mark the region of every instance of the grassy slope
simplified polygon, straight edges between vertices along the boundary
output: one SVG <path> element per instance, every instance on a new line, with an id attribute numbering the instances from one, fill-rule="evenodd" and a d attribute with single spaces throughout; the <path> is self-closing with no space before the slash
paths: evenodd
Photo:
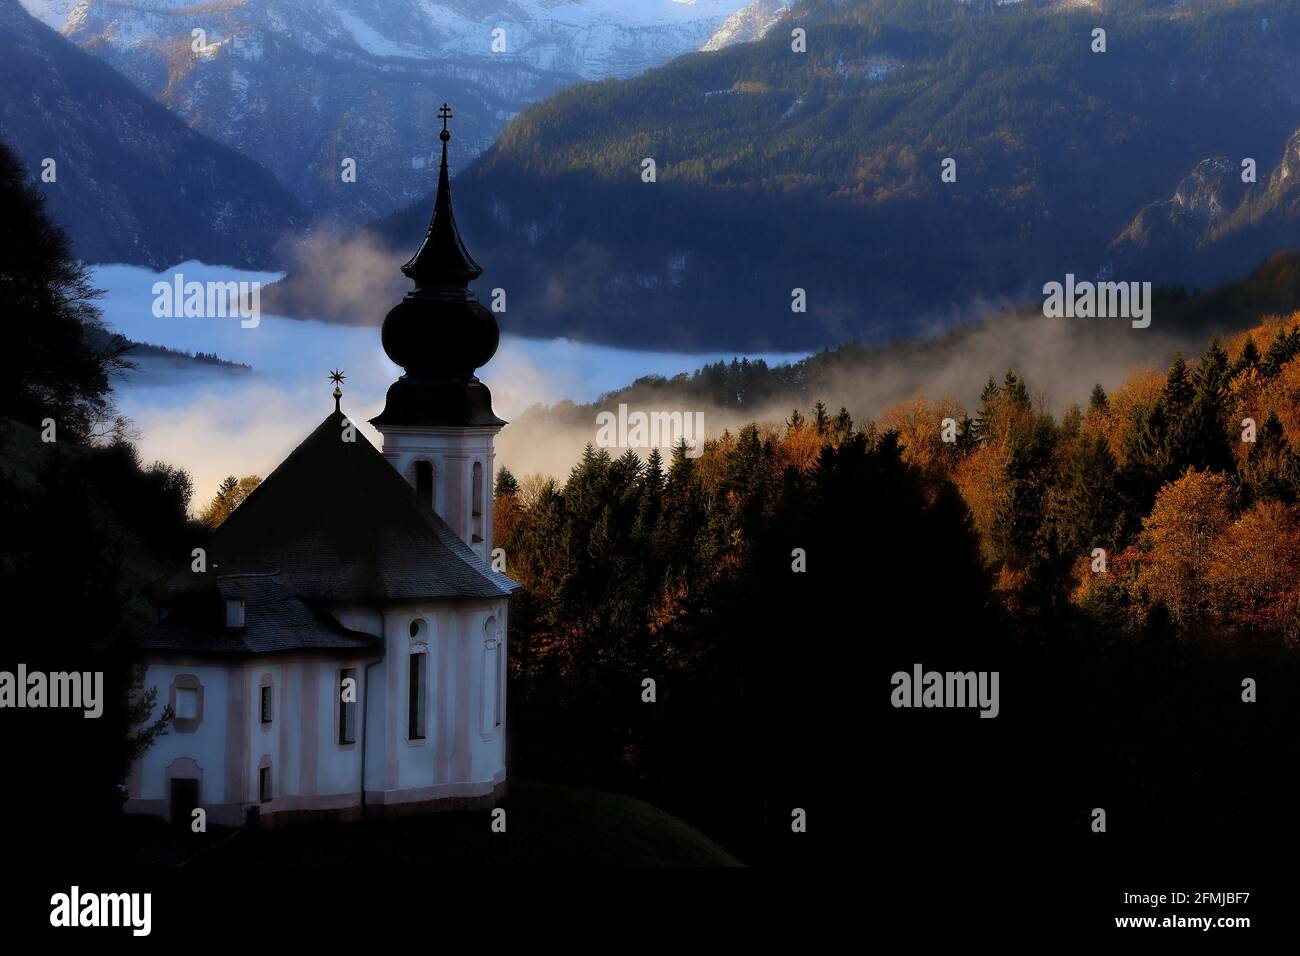
<path id="1" fill-rule="evenodd" d="M 612 793 L 511 779 L 509 796 L 499 804 L 507 810 L 507 833 L 492 833 L 490 810 L 452 811 L 358 824 L 297 825 L 271 831 L 248 831 L 196 858 L 193 865 L 209 868 L 260 866 L 277 867 L 332 867 L 382 863 L 401 866 L 736 866 L 740 863 L 694 828 L 641 800 Z"/>

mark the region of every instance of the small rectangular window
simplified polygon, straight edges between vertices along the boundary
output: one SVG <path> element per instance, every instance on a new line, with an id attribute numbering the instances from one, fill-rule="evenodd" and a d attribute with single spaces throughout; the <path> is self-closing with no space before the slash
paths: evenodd
<path id="1" fill-rule="evenodd" d="M 227 599 L 225 603 L 226 611 L 226 628 L 236 629 L 245 627 L 245 602 L 241 599 Z"/>
<path id="2" fill-rule="evenodd" d="M 267 802 L 272 799 L 271 784 L 271 768 L 268 766 L 259 768 L 259 798 L 261 802 Z"/>
<path id="3" fill-rule="evenodd" d="M 409 669 L 408 734 L 409 740 L 423 739 L 425 735 L 425 663 L 426 653 L 410 654 Z"/>
<path id="4" fill-rule="evenodd" d="M 355 744 L 356 695 L 355 668 L 345 668 L 340 671 L 339 694 L 340 705 L 339 714 L 338 743 L 343 744 Z"/>
<path id="5" fill-rule="evenodd" d="M 273 719 L 273 689 L 271 685 L 261 686 L 260 710 L 261 718 L 261 722 L 265 724 L 271 723 Z"/>
<path id="6" fill-rule="evenodd" d="M 198 688 L 176 688 L 176 710 L 175 717 L 179 719 L 194 720 L 198 718 Z"/>

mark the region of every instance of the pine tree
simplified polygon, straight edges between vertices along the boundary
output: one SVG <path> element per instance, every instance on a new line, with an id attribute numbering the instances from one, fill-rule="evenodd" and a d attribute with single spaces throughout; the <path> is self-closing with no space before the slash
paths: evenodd
<path id="1" fill-rule="evenodd" d="M 1099 546 L 1113 552 L 1118 544 L 1119 525 L 1122 503 L 1116 484 L 1117 465 L 1105 437 L 1084 435 L 1077 443 L 1067 462 L 1062 482 L 1058 521 L 1064 546 L 1075 556 L 1087 554 Z"/>
<path id="2" fill-rule="evenodd" d="M 991 374 L 981 393 L 979 407 L 971 429 L 971 440 L 973 445 L 978 445 L 987 441 L 992 432 L 1000 390 Z"/>
<path id="3" fill-rule="evenodd" d="M 1005 376 L 1002 391 L 1012 406 L 1018 408 L 1026 408 L 1029 404 L 1029 397 L 1026 384 L 1022 379 L 1018 378 L 1012 370 L 1008 369 Z"/>
<path id="4" fill-rule="evenodd" d="M 1295 337 L 1291 335 L 1286 327 L 1281 327 L 1277 331 L 1273 340 L 1266 351 L 1259 365 L 1261 374 L 1267 377 L 1272 377 L 1278 374 L 1283 366 L 1295 355 Z"/>
<path id="5" fill-rule="evenodd" d="M 990 532 L 990 544 L 996 558 L 1010 571 L 1022 573 L 1025 579 L 1019 593 L 1029 609 L 1042 614 L 1055 614 L 1065 602 L 1064 569 L 1073 558 L 1062 548 L 1058 534 L 1047 519 L 1048 490 L 1053 480 L 1057 435 L 1051 418 L 1040 414 L 1027 424 L 1015 428 L 1009 437 L 1009 458 L 1004 470 L 1004 485 Z"/>
<path id="6" fill-rule="evenodd" d="M 1190 404 L 1194 394 L 1194 390 L 1190 374 L 1180 352 L 1176 352 L 1175 357 L 1167 372 L 1165 384 L 1162 393 L 1162 400 L 1171 419 L 1176 419 L 1184 413 Z"/>
<path id="7" fill-rule="evenodd" d="M 819 400 L 814 404 L 814 410 L 813 425 L 818 435 L 825 436 L 829 430 L 830 424 L 830 420 L 828 416 L 826 407 L 823 401 Z"/>
<path id="8" fill-rule="evenodd" d="M 1125 432 L 1122 439 L 1122 455 L 1124 464 L 1120 472 L 1120 486 L 1126 500 L 1125 512 L 1130 519 L 1126 531 L 1133 532 L 1141 516 L 1148 514 L 1158 491 L 1173 475 L 1169 452 L 1169 428 L 1162 401 L 1138 409 L 1133 423 Z"/>
<path id="9" fill-rule="evenodd" d="M 1247 336 L 1238 359 L 1231 367 L 1228 378 L 1232 378 L 1244 370 L 1258 366 L 1260 362 L 1260 354 L 1251 337 Z"/>
<path id="10" fill-rule="evenodd" d="M 519 491 L 519 487 L 518 482 L 515 477 L 507 467 L 502 466 L 498 471 L 494 489 L 494 496 L 499 497 L 510 495 L 517 495 Z"/>
<path id="11" fill-rule="evenodd" d="M 1291 448 L 1285 435 L 1283 425 L 1275 412 L 1271 412 L 1259 430 L 1256 439 L 1240 468 L 1240 475 L 1250 501 L 1279 501 L 1289 504 L 1295 503 L 1300 486 L 1300 459 Z"/>
<path id="12" fill-rule="evenodd" d="M 1107 394 L 1101 384 L 1097 383 L 1092 390 L 1089 401 L 1089 412 L 1099 412 L 1107 410 L 1109 406 L 1109 400 Z"/>
<path id="13" fill-rule="evenodd" d="M 1217 339 L 1212 341 L 1198 367 L 1195 379 L 1195 392 L 1190 405 L 1178 424 L 1177 445 L 1172 449 L 1171 463 L 1178 476 L 1189 466 L 1222 473 L 1232 470 L 1234 460 L 1231 445 L 1225 423 L 1225 399 L 1229 379 L 1227 354 L 1219 347 Z"/>
<path id="14" fill-rule="evenodd" d="M 846 408 L 842 405 L 831 425 L 831 439 L 834 444 L 838 445 L 844 442 L 853 434 L 853 420 Z"/>

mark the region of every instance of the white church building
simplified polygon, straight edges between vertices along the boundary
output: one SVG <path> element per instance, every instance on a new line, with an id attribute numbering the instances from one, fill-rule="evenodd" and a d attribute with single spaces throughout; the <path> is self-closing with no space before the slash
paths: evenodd
<path id="1" fill-rule="evenodd" d="M 128 779 L 127 812 L 158 815 L 188 828 L 193 809 L 202 807 L 210 823 L 259 825 L 489 803 L 504 794 L 506 782 L 506 639 L 509 596 L 519 585 L 491 568 L 493 440 L 505 422 L 493 415 L 490 392 L 474 374 L 496 351 L 499 333 L 495 319 L 467 287 L 482 271 L 465 250 L 453 220 L 447 168 L 448 115 L 444 106 L 441 165 L 434 212 L 424 243 L 402 270 L 416 286 L 384 319 L 383 348 L 406 373 L 390 387 L 383 412 L 372 421 L 383 437 L 381 453 L 365 438 L 340 408 L 341 391 L 334 388 L 335 408 L 221 525 L 200 559 L 155 585 L 158 622 L 139 636 L 147 662 L 146 687 L 157 688 L 156 714 L 170 704 L 175 713 L 167 732 L 134 764 Z"/>

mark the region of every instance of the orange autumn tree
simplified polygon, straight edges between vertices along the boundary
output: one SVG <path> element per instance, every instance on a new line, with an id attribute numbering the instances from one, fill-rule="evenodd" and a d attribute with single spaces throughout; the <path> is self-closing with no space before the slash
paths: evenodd
<path id="1" fill-rule="evenodd" d="M 1206 580 L 1216 613 L 1258 631 L 1278 631 L 1293 639 L 1300 634 L 1300 518 L 1296 506 L 1277 501 L 1263 501 L 1257 503 L 1229 526 L 1214 544 Z"/>
<path id="2" fill-rule="evenodd" d="M 248 475 L 238 479 L 232 475 L 223 480 L 215 496 L 199 515 L 199 521 L 209 529 L 216 530 L 260 483 L 262 479 L 256 475 Z"/>
<path id="3" fill-rule="evenodd" d="M 1231 524 L 1237 496 L 1232 480 L 1221 474 L 1189 468 L 1181 478 L 1166 485 L 1158 492 L 1151 514 L 1143 519 L 1142 554 L 1136 581 L 1139 591 L 1150 603 L 1162 603 L 1179 625 L 1188 626 L 1202 619 L 1211 603 L 1205 584 L 1215 561 L 1214 547 L 1217 539 Z"/>
<path id="4" fill-rule="evenodd" d="M 931 402 L 919 394 L 914 400 L 889 407 L 882 415 L 880 425 L 881 431 L 897 431 L 904 461 L 921 471 L 929 484 L 934 484 L 949 476 L 959 461 L 960 451 L 956 440 L 968 417 L 962 405 L 950 397 Z M 944 420 L 951 420 L 954 441 L 944 441 Z"/>

